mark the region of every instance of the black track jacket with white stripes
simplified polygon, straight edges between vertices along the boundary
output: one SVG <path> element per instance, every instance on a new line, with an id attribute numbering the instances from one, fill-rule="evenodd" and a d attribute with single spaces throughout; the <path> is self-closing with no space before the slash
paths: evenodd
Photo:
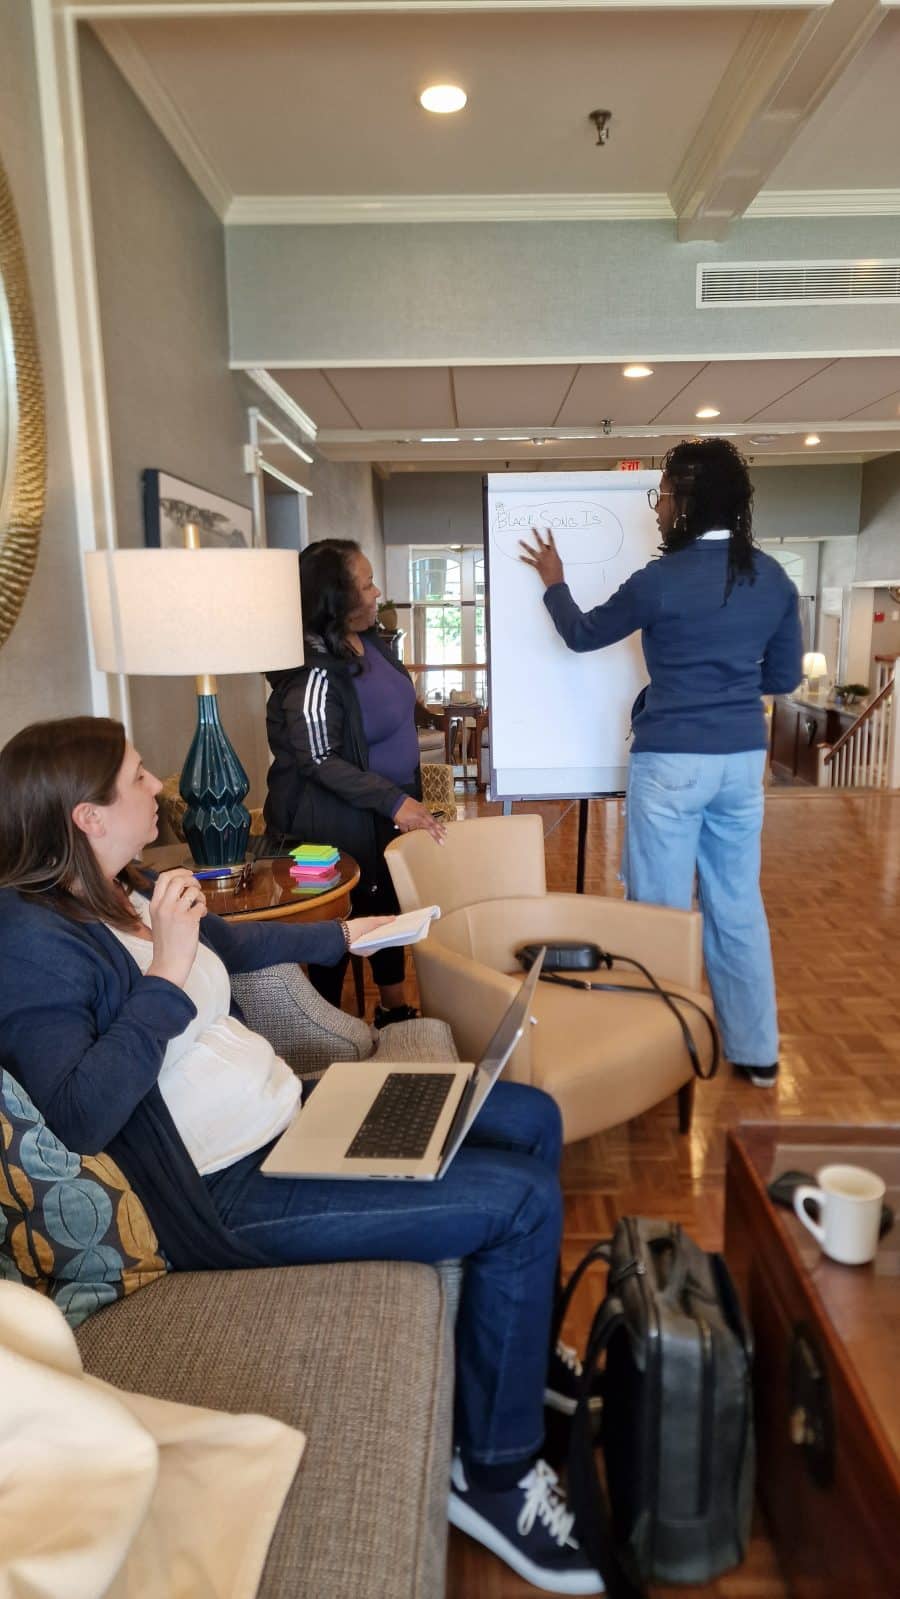
<path id="1" fill-rule="evenodd" d="M 271 691 L 267 704 L 267 736 L 273 756 L 264 811 L 268 834 L 295 842 L 330 843 L 350 854 L 359 863 L 363 883 L 373 883 L 388 823 L 406 791 L 368 768 L 368 749 L 351 663 L 311 649 L 307 640 L 308 662 L 303 667 L 268 674 Z M 362 635 L 401 673 L 406 669 L 395 660 L 375 628 Z"/>

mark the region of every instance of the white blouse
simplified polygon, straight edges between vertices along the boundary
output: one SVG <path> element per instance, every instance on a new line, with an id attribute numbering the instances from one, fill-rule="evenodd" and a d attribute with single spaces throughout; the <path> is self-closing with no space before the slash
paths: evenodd
<path id="1" fill-rule="evenodd" d="M 231 1000 L 228 970 L 218 956 L 201 942 L 184 989 L 198 1011 L 185 1030 L 168 1044 L 158 1079 L 160 1090 L 181 1137 L 199 1172 L 204 1175 L 226 1168 L 278 1136 L 292 1120 L 303 1092 L 301 1082 L 265 1039 L 228 1014 Z M 153 960 L 154 944 L 117 928 L 111 928 L 144 974 Z M 131 899 L 146 925 L 150 926 L 148 901 L 136 893 Z"/>

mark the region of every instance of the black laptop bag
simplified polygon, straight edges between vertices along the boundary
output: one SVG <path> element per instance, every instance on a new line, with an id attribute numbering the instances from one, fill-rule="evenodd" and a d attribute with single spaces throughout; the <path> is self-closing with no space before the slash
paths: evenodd
<path id="1" fill-rule="evenodd" d="M 595 1315 L 585 1356 L 583 1386 L 570 1437 L 569 1492 L 579 1538 L 603 1576 L 611 1599 L 632 1599 L 649 1582 L 702 1584 L 712 1580 L 744 1558 L 750 1531 L 754 1467 L 751 1379 L 752 1345 L 736 1292 L 723 1259 L 700 1249 L 676 1224 L 631 1217 L 620 1219 L 611 1241 L 593 1246 L 568 1283 L 559 1314 L 560 1322 L 580 1276 L 594 1259 L 609 1262 L 606 1297 Z M 588 1402 L 603 1371 L 599 1445 L 605 1470 L 605 1490 L 598 1470 L 596 1427 Z"/>

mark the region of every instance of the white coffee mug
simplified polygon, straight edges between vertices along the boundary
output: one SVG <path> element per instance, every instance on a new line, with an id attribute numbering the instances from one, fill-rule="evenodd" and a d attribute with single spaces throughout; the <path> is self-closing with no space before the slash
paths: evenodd
<path id="1" fill-rule="evenodd" d="M 877 1248 L 885 1183 L 872 1171 L 851 1165 L 833 1164 L 818 1171 L 818 1186 L 800 1186 L 794 1191 L 793 1202 L 797 1217 L 818 1241 L 825 1254 L 843 1264 L 860 1264 L 873 1260 Z M 818 1224 L 805 1210 L 804 1201 L 812 1199 L 819 1203 L 821 1220 Z"/>

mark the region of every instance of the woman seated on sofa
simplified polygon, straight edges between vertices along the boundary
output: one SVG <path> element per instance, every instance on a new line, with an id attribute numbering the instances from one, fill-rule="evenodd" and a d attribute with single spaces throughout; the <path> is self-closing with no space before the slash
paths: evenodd
<path id="1" fill-rule="evenodd" d="M 59 1138 L 77 1153 L 111 1152 L 145 1205 L 167 1259 L 176 1270 L 385 1258 L 430 1262 L 465 1256 L 466 1269 L 457 1329 L 456 1440 L 449 1518 L 547 1592 L 595 1593 L 603 1587 L 572 1535 L 573 1517 L 540 1453 L 544 1403 L 570 1411 L 578 1377 L 560 1347 L 548 1354 L 561 1225 L 559 1114 L 552 1100 L 534 1088 L 499 1082 L 448 1174 L 437 1184 L 266 1179 L 259 1164 L 296 1111 L 302 1084 L 262 1037 L 246 1029 L 230 1005 L 229 973 L 286 961 L 336 963 L 367 923 L 233 924 L 206 913 L 201 886 L 187 869 L 149 879 L 132 864 L 157 832 L 158 779 L 147 772 L 119 722 L 78 717 L 30 726 L 0 751 L 0 1032 L 3 1063 L 26 1090 Z"/>

